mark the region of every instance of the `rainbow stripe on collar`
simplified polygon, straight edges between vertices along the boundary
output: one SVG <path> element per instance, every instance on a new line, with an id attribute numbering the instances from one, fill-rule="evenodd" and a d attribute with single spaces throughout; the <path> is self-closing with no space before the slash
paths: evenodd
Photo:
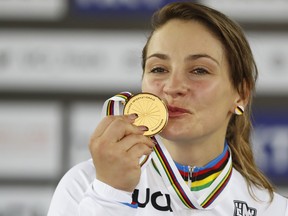
<path id="1" fill-rule="evenodd" d="M 187 185 L 191 187 L 191 191 L 199 191 L 206 188 L 210 186 L 219 175 L 226 165 L 228 161 L 230 154 L 227 143 L 225 143 L 225 146 L 223 152 L 216 158 L 203 167 L 191 167 L 182 165 L 176 162 L 175 163 L 181 175 L 185 181 Z M 192 169 L 192 174 L 191 172 Z M 190 183 L 191 185 L 188 184 Z"/>
<path id="2" fill-rule="evenodd" d="M 193 196 L 193 192 L 190 187 L 189 188 L 180 174 L 174 162 L 171 162 L 170 155 L 166 153 L 165 146 L 155 139 L 158 143 L 154 148 L 154 154 L 153 158 L 154 164 L 157 168 L 167 187 L 167 188 L 171 188 L 170 193 L 183 204 L 186 208 L 191 209 L 204 209 L 209 207 L 216 199 L 226 186 L 231 176 L 232 172 L 232 160 L 230 152 L 228 150 L 228 159 L 225 166 L 209 186 L 207 192 L 206 190 L 205 196 L 201 196 L 201 199 L 197 199 Z"/>

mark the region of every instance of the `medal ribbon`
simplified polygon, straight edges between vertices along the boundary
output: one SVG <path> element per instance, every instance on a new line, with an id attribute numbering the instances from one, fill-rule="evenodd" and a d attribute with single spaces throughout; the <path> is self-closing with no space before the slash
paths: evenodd
<path id="1" fill-rule="evenodd" d="M 105 101 L 103 107 L 102 112 L 102 116 L 119 115 L 120 115 L 123 113 L 123 109 L 124 105 L 128 99 L 132 97 L 132 94 L 129 92 L 122 92 L 112 97 Z"/>
<path id="2" fill-rule="evenodd" d="M 193 192 L 191 192 L 190 186 L 188 186 L 183 178 L 180 173 L 169 153 L 161 141 L 159 136 L 156 135 L 154 138 L 158 144 L 154 147 L 154 152 L 152 155 L 153 160 L 166 186 L 176 202 L 180 208 L 193 209 L 208 209 L 213 208 L 213 203 L 227 184 L 231 176 L 232 170 L 232 163 L 231 152 L 228 161 L 226 165 L 222 171 L 212 184 L 210 185 L 208 190 L 204 192 L 202 196 L 198 200 L 193 196 Z"/>

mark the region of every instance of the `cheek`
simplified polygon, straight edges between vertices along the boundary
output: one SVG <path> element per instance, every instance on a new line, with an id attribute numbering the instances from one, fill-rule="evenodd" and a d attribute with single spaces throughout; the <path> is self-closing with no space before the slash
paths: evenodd
<path id="1" fill-rule="evenodd" d="M 208 81 L 203 82 L 199 81 L 200 82 L 193 82 L 190 86 L 191 92 L 193 92 L 193 95 L 194 99 L 200 102 L 204 103 L 213 101 L 216 95 L 218 90 L 214 82 L 206 82 Z"/>
<path id="2" fill-rule="evenodd" d="M 222 109 L 224 105 L 229 99 L 229 92 L 225 90 L 224 89 L 219 83 L 213 82 L 200 82 L 198 83 L 193 85 L 194 89 L 193 88 L 195 104 L 199 105 L 198 106 L 198 109 L 203 110 L 205 110 L 211 114 L 217 111 L 218 111 L 219 108 Z"/>
<path id="3" fill-rule="evenodd" d="M 234 100 L 233 93 L 233 89 L 229 88 L 228 89 L 228 84 L 217 84 L 213 83 L 215 84 L 210 84 L 208 88 L 208 85 L 205 92 L 204 90 L 200 95 L 197 96 L 202 96 L 204 102 L 206 107 L 209 107 L 209 111 L 215 118 L 222 113 L 226 116 L 226 115 L 229 111 Z"/>
<path id="4" fill-rule="evenodd" d="M 161 82 L 154 80 L 150 80 L 144 77 L 143 76 L 142 85 L 142 91 L 145 92 L 156 93 L 160 91 L 162 87 L 162 86 Z"/>

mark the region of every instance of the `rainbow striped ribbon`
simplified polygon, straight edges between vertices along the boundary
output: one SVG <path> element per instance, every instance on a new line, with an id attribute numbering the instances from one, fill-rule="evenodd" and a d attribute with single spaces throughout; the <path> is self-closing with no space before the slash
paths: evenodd
<path id="1" fill-rule="evenodd" d="M 122 115 L 123 111 L 124 104 L 125 104 L 127 100 L 132 97 L 132 94 L 129 92 L 122 92 L 112 97 L 105 101 L 103 107 L 102 112 L 102 116 L 118 115 Z"/>
<path id="2" fill-rule="evenodd" d="M 199 199 L 196 198 L 190 188 L 186 183 L 175 164 L 169 153 L 165 147 L 162 143 L 160 137 L 156 135 L 154 138 L 158 144 L 154 147 L 154 151 L 152 155 L 153 160 L 163 180 L 171 195 L 174 199 L 180 208 L 193 209 L 210 209 L 214 207 L 213 203 L 226 186 L 231 176 L 232 172 L 232 163 L 231 152 L 227 164 L 219 175 Z"/>

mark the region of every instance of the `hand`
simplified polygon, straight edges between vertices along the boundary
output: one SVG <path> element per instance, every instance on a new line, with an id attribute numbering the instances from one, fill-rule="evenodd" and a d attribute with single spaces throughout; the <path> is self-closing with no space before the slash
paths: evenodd
<path id="1" fill-rule="evenodd" d="M 141 172 L 141 168 L 139 164 L 139 159 L 144 155 L 149 155 L 152 151 L 152 149 L 155 145 L 151 139 L 142 134 L 148 129 L 144 126 L 136 126 L 132 124 L 137 117 L 137 115 L 133 114 L 127 116 L 107 116 L 102 120 L 91 137 L 89 148 L 92 156 L 94 165 L 96 169 L 96 178 L 101 181 L 117 189 L 131 192 L 134 190 L 140 179 Z"/>

